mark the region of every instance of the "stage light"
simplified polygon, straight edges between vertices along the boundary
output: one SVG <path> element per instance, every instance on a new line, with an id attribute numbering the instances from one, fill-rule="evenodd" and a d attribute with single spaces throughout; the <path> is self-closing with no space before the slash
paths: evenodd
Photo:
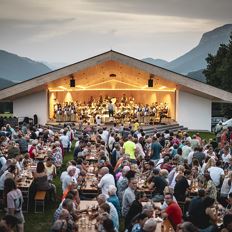
<path id="1" fill-rule="evenodd" d="M 75 87 L 75 80 L 73 76 L 69 76 L 71 77 L 70 82 L 70 87 Z"/>
<path id="2" fill-rule="evenodd" d="M 148 87 L 153 87 L 153 79 L 151 78 L 154 78 L 154 74 L 150 74 L 150 79 L 148 79 Z"/>
<path id="3" fill-rule="evenodd" d="M 116 77 L 116 74 L 112 73 L 108 76 L 113 78 Z"/>
<path id="4" fill-rule="evenodd" d="M 153 87 L 153 81 L 154 80 L 150 79 L 148 81 L 148 87 Z"/>

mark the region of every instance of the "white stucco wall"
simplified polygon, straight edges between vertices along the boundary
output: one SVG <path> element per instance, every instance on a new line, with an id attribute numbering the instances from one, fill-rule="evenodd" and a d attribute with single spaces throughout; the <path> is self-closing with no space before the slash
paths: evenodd
<path id="1" fill-rule="evenodd" d="M 14 116 L 19 117 L 28 117 L 33 118 L 34 114 L 37 114 L 38 118 L 38 123 L 43 125 L 47 123 L 48 113 L 48 105 L 47 95 L 46 91 L 41 91 L 43 92 L 40 92 L 25 96 L 17 99 L 13 101 L 13 112 Z"/>
<path id="2" fill-rule="evenodd" d="M 182 91 L 177 91 L 176 94 L 176 116 L 177 122 L 181 125 L 188 127 L 188 129 L 199 130 L 206 130 L 210 131 L 211 129 L 211 108 L 212 104 L 210 99 L 205 98 L 201 97 Z"/>

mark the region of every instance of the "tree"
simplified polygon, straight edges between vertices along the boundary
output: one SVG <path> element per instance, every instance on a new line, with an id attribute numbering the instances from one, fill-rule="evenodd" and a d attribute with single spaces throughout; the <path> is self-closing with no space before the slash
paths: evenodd
<path id="1" fill-rule="evenodd" d="M 222 44 L 220 46 L 215 56 L 211 55 L 210 53 L 206 59 L 207 63 L 207 66 L 203 73 L 206 77 L 206 80 L 207 84 L 217 87 L 229 92 L 232 92 L 232 34 L 231 32 L 229 43 L 228 45 Z M 228 117 L 232 117 L 232 105 L 230 104 L 221 104 L 220 106 L 221 110 L 221 114 L 226 116 Z"/>

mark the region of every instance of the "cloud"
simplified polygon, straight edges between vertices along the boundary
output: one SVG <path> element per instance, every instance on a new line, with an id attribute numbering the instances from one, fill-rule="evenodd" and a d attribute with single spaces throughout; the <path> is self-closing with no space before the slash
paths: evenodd
<path id="1" fill-rule="evenodd" d="M 170 59 L 192 48 L 200 40 L 201 34 L 223 24 L 230 22 L 232 1 L 228 0 L 146 0 L 119 0 L 115 1 L 111 0 L 71 0 L 67 1 L 63 0 L 1 0 L 0 17 L 0 25 L 1 35 L 0 40 L 1 48 L 42 60 L 59 61 L 63 62 L 76 61 L 112 48 L 136 57 L 142 57 L 155 55 L 157 57 Z"/>

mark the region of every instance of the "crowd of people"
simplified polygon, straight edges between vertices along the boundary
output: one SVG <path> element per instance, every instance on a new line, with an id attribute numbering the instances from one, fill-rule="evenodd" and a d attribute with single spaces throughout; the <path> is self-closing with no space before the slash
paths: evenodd
<path id="1" fill-rule="evenodd" d="M 167 130 L 163 133 L 155 133 L 151 136 L 145 134 L 138 121 L 137 122 L 127 128 L 116 124 L 112 127 L 97 125 L 92 126 L 88 124 L 83 129 L 81 134 L 77 134 L 74 126 L 66 126 L 60 131 L 56 132 L 53 128 L 42 126 L 31 127 L 25 124 L 20 127 L 13 128 L 9 125 L 0 129 L 0 192 L 1 208 L 5 210 L 5 214 L 0 223 L 0 231 L 13 231 L 16 226 L 18 231 L 24 231 L 23 203 L 24 199 L 19 184 L 25 171 L 31 172 L 33 183 L 29 191 L 46 191 L 49 199 L 53 201 L 57 200 L 57 190 L 53 179 L 59 174 L 63 193 L 58 207 L 55 211 L 52 221 L 51 231 L 80 231 L 83 226 L 83 219 L 82 214 L 90 211 L 90 209 L 81 209 L 81 205 L 85 200 L 96 202 L 90 213 L 89 219 L 95 222 L 89 225 L 89 231 L 115 232 L 119 231 L 138 232 L 172 231 L 207 232 L 221 231 L 232 232 L 232 132 L 231 128 L 225 130 L 226 134 L 220 142 L 215 139 L 205 140 L 197 133 L 191 136 L 186 132 L 179 131 L 174 133 Z M 86 195 L 82 190 L 82 185 L 91 176 L 91 188 L 98 189 L 97 193 Z M 63 164 L 63 159 L 72 149 L 74 158 Z"/>

